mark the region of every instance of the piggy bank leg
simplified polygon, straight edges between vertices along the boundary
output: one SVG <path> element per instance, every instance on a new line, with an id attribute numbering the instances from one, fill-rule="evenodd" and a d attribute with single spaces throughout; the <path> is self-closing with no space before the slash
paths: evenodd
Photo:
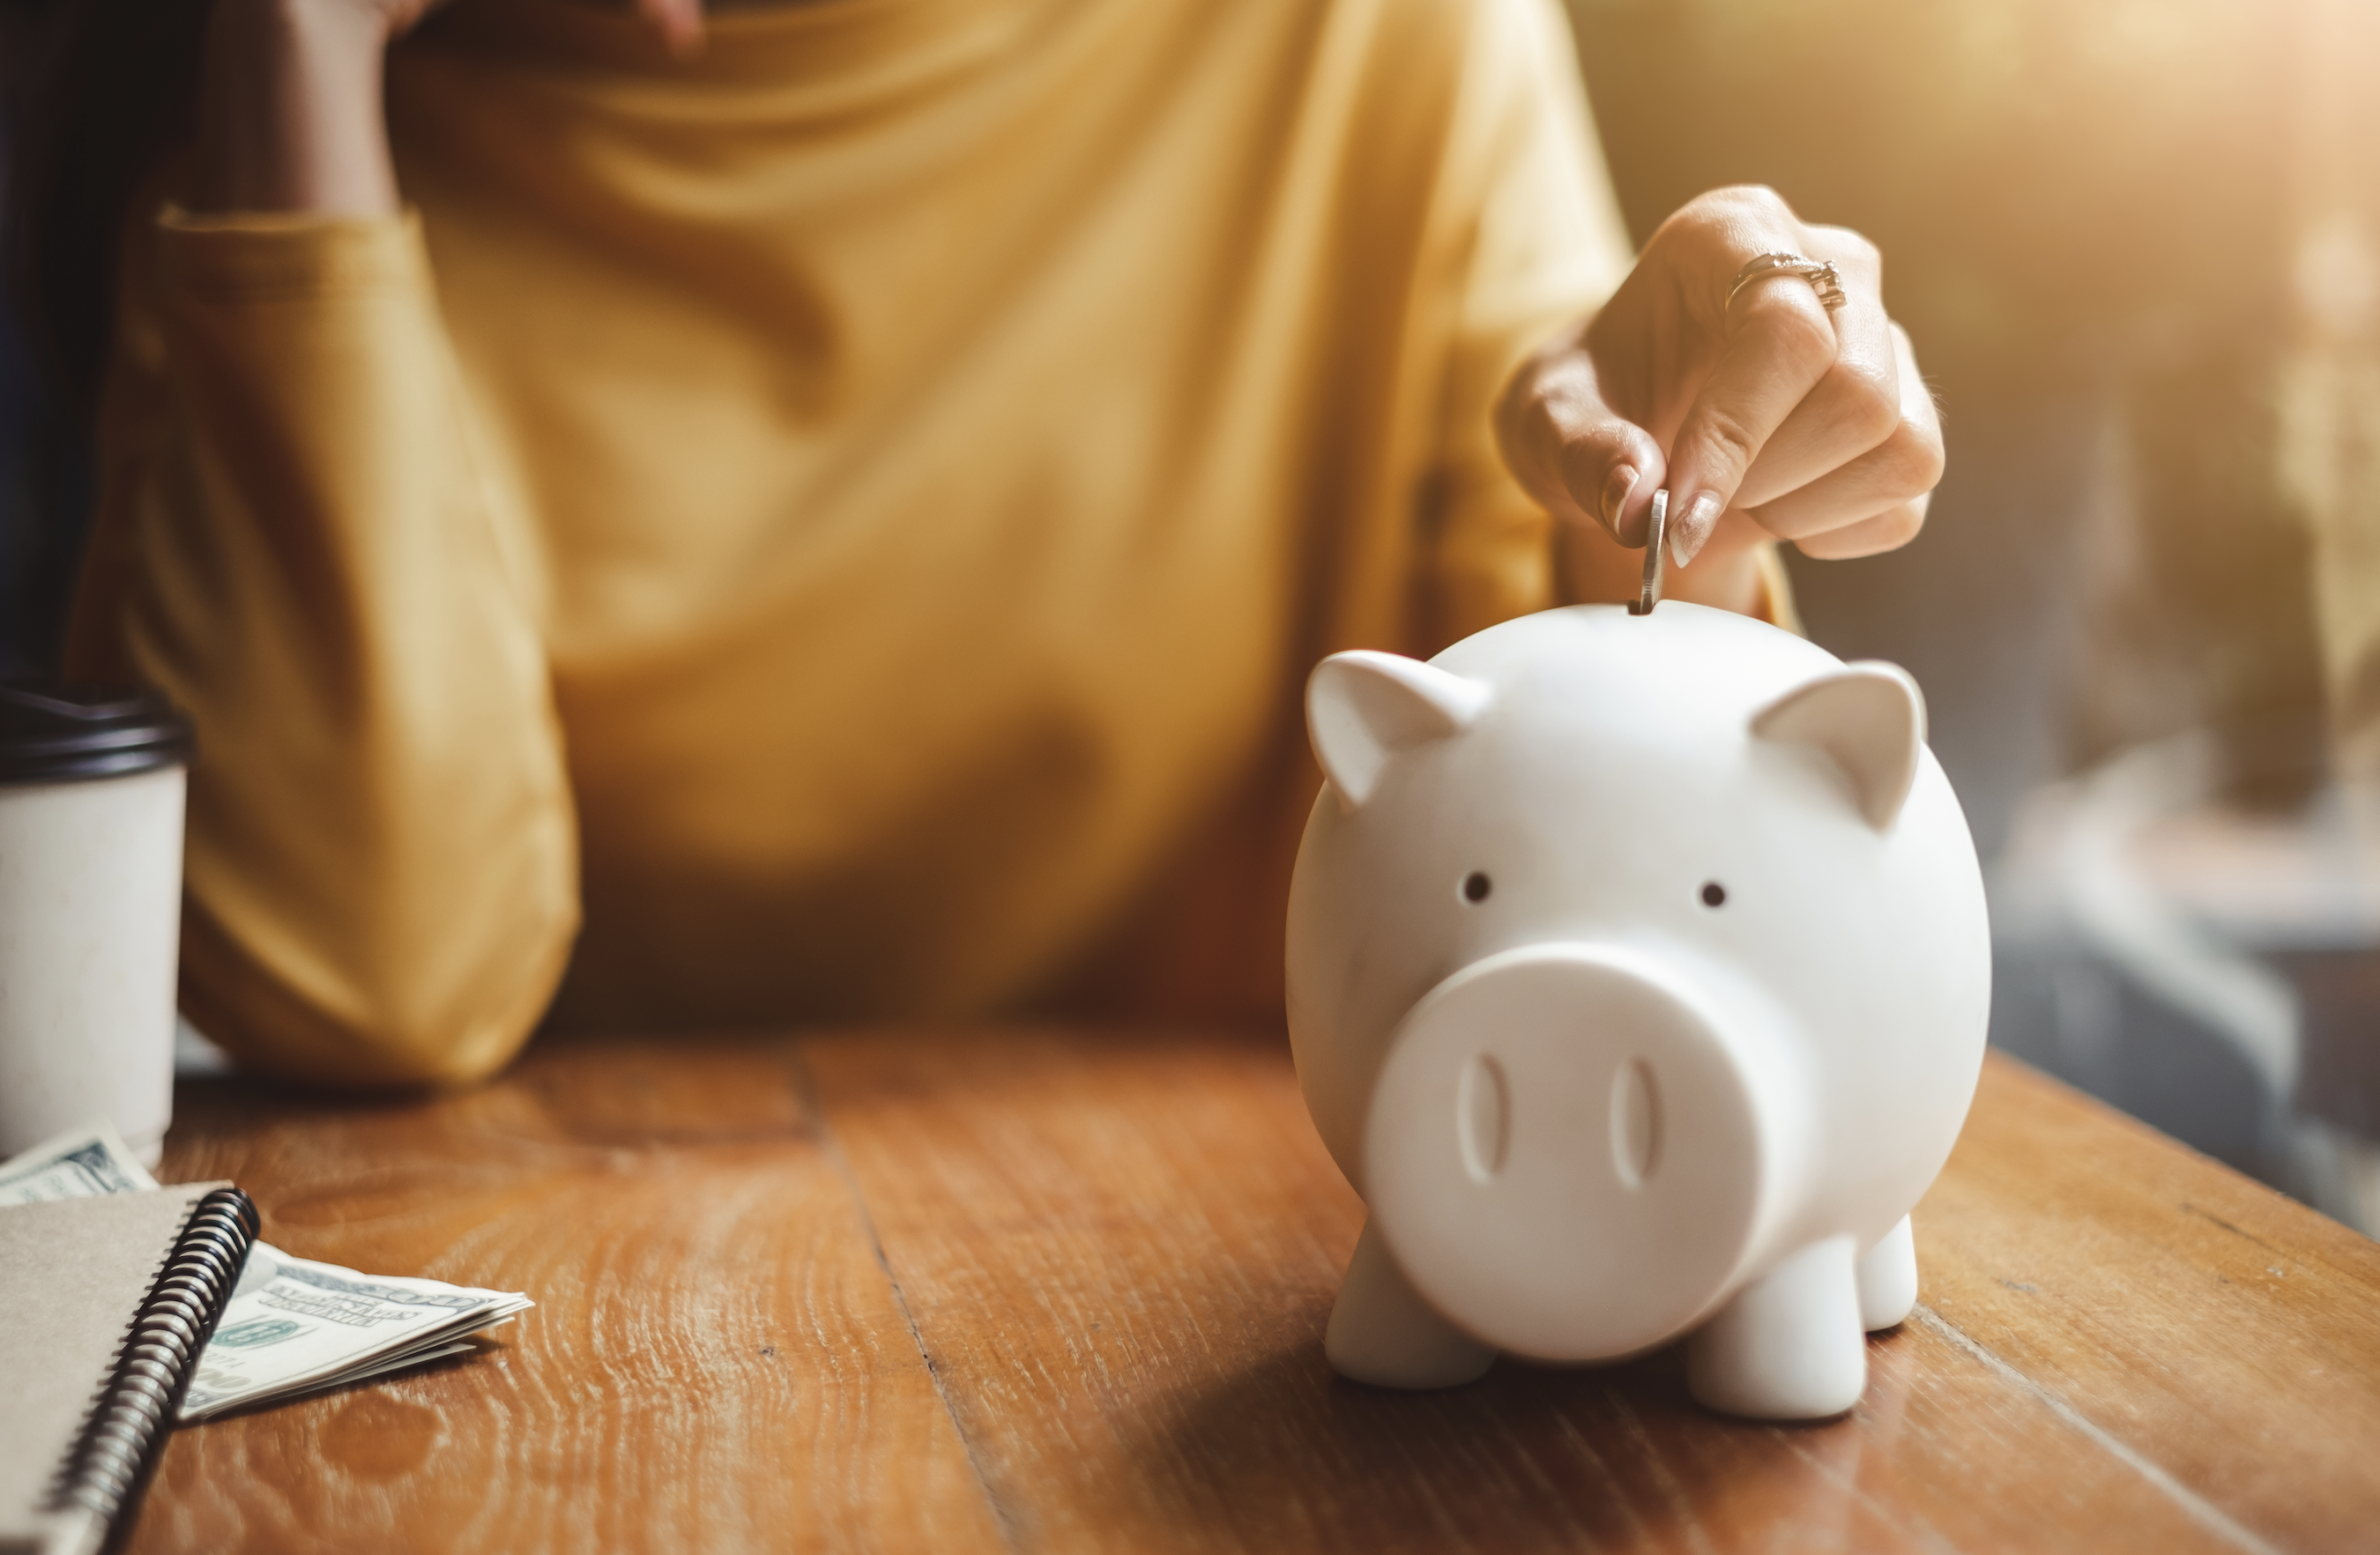
<path id="1" fill-rule="evenodd" d="M 1811 1419 L 1838 1415 L 1852 1407 L 1865 1387 L 1866 1355 L 1852 1237 L 1840 1236 L 1816 1243 L 1794 1254 L 1735 1297 L 1688 1341 L 1688 1379 L 1693 1396 L 1710 1408 L 1732 1415 L 1768 1419 Z"/>
<path id="2" fill-rule="evenodd" d="M 1467 1337 L 1437 1314 L 1415 1293 L 1385 1247 L 1373 1222 L 1367 1221 L 1353 1256 L 1326 1330 L 1325 1352 L 1332 1369 L 1352 1379 L 1378 1386 L 1409 1389 L 1442 1388 L 1473 1381 L 1488 1370 L 1497 1352 Z"/>
<path id="3" fill-rule="evenodd" d="M 1888 1234 L 1858 1260 L 1856 1270 L 1862 1325 L 1868 1332 L 1892 1328 L 1906 1319 L 1916 1305 L 1917 1272 L 1910 1219 L 1905 1215 Z"/>

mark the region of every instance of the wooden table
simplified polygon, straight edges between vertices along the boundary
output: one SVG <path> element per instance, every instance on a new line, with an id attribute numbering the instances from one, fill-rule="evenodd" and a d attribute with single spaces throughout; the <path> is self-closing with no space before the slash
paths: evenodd
<path id="1" fill-rule="evenodd" d="M 1317 1142 L 1277 1037 L 970 1030 L 541 1046 L 492 1086 L 445 1099 L 355 1103 L 225 1079 L 185 1083 L 164 1175 L 238 1179 L 263 1206 L 267 1236 L 296 1255 L 531 1293 L 541 1304 L 482 1355 L 177 1432 L 134 1532 L 133 1550 L 1088 1549 L 2240 1550 L 2380 1549 L 2380 1246 L 2006 1061 L 1994 1060 L 1957 1155 L 1916 1215 L 1923 1304 L 1902 1329 L 1873 1341 L 1866 1398 L 1840 1422 L 1779 1428 L 1715 1418 L 1689 1403 L 1673 1353 L 1609 1369 L 1548 1370 L 1505 1362 L 1468 1390 L 1403 1396 L 1334 1380 L 1318 1342 L 1360 1209 Z"/>

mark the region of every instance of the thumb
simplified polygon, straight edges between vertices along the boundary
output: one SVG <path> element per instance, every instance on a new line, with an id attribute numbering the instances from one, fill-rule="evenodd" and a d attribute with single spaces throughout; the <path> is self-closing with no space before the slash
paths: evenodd
<path id="1" fill-rule="evenodd" d="M 1500 449 L 1509 468 L 1531 496 L 1560 520 L 1597 526 L 1623 546 L 1645 545 L 1653 495 L 1664 483 L 1668 467 L 1660 446 L 1647 431 L 1611 409 L 1602 396 L 1591 358 L 1574 344 L 1524 363 L 1497 407 L 1496 426 Z"/>

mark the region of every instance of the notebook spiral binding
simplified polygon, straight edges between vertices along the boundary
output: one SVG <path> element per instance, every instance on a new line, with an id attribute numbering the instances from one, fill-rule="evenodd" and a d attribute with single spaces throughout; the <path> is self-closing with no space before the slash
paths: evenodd
<path id="1" fill-rule="evenodd" d="M 238 1188 L 220 1188 L 200 1199 L 137 1314 L 62 1475 L 53 1500 L 57 1507 L 79 1506 L 112 1524 L 152 1470 L 197 1360 L 233 1290 L 261 1224 L 253 1201 Z"/>

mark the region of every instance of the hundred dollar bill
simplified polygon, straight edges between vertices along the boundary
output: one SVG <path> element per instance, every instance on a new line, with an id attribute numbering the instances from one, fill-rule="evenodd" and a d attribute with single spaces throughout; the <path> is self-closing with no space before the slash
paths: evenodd
<path id="1" fill-rule="evenodd" d="M 18 1205 L 59 1199 L 155 1189 L 159 1184 L 138 1162 L 110 1124 L 104 1121 L 50 1138 L 0 1164 L 0 1205 Z"/>
<path id="2" fill-rule="evenodd" d="M 525 1294 L 461 1287 L 429 1279 L 367 1276 L 343 1267 L 294 1257 L 261 1241 L 253 1245 L 239 1282 L 204 1353 L 179 1411 L 184 1421 L 335 1386 L 475 1349 L 469 1338 L 535 1306 Z M 0 1164 L 0 1205 L 155 1189 L 157 1185 L 104 1123 L 57 1136 Z"/>
<path id="3" fill-rule="evenodd" d="M 533 1305 L 525 1295 L 460 1287 L 428 1279 L 364 1276 L 341 1267 L 293 1257 L 265 1244 L 257 1244 L 185 1397 L 179 1415 L 186 1421 L 341 1383 L 471 1349 L 463 1338 L 499 1324 Z"/>

